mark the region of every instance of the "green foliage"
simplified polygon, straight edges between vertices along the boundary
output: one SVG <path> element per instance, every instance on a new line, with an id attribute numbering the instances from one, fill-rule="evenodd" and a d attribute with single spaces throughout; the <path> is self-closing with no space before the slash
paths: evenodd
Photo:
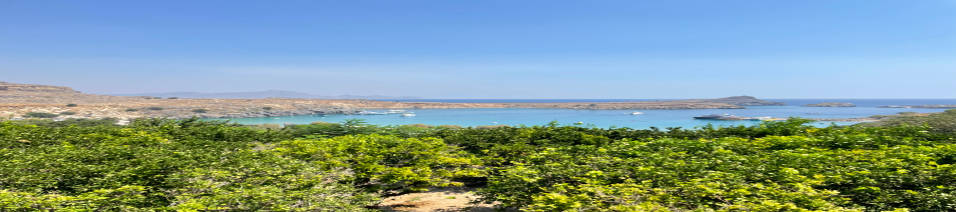
<path id="1" fill-rule="evenodd" d="M 45 127 L 62 127 L 75 126 L 82 127 L 105 126 L 110 126 L 114 125 L 117 121 L 117 119 L 110 118 L 98 119 L 77 119 L 72 118 L 59 121 L 55 121 L 43 119 L 37 119 L 23 120 L 16 122 L 20 124 L 35 125 Z"/>
<path id="2" fill-rule="evenodd" d="M 172 208 L 183 211 L 198 210 L 286 211 L 363 211 L 365 206 L 374 204 L 377 198 L 373 195 L 361 192 L 349 185 L 338 183 L 344 173 L 328 172 L 306 162 L 279 157 L 268 151 L 245 150 L 229 154 L 219 161 L 213 162 L 209 168 L 196 168 L 176 174 L 172 178 L 183 179 L 171 192 L 176 196 Z"/>
<path id="3" fill-rule="evenodd" d="M 54 118 L 60 116 L 57 114 L 48 113 L 38 112 L 30 112 L 26 114 L 25 113 L 24 117 L 29 118 Z"/>
<path id="4" fill-rule="evenodd" d="M 58 114 L 61 115 L 74 115 L 78 113 L 70 111 L 65 111 Z"/>
<path id="5" fill-rule="evenodd" d="M 466 183 L 477 188 L 482 200 L 525 211 L 880 211 L 884 210 L 955 211 L 956 203 L 956 139 L 943 127 L 947 121 L 941 118 L 931 124 L 905 124 L 877 127 L 858 126 L 817 128 L 805 125 L 805 120 L 766 122 L 754 127 L 713 127 L 634 130 L 626 128 L 603 129 L 552 124 L 546 126 L 469 128 L 414 125 L 396 126 L 371 126 L 360 120 L 287 126 L 247 126 L 195 119 L 178 120 L 162 119 L 139 119 L 126 126 L 117 126 L 114 119 L 95 120 L 75 119 L 56 121 L 39 119 L 0 122 L 0 211 L 362 211 L 378 202 L 380 197 Z"/>
<path id="6" fill-rule="evenodd" d="M 157 107 L 153 106 L 155 107 L 149 107 L 145 109 L 156 111 L 162 110 L 165 109 L 161 107 Z"/>
<path id="7" fill-rule="evenodd" d="M 879 122 L 868 123 L 862 124 L 868 126 L 927 126 L 930 132 L 942 133 L 956 136 L 956 109 L 950 109 L 952 110 L 947 110 L 941 113 L 932 114 L 925 116 L 918 116 L 902 114 Z"/>
<path id="8" fill-rule="evenodd" d="M 196 113 L 205 113 L 209 111 L 206 109 L 198 108 L 200 109 L 195 109 L 191 110 L 191 112 Z"/>
<path id="9" fill-rule="evenodd" d="M 269 144 L 289 138 L 278 132 L 259 130 L 216 122 L 205 122 L 194 119 L 184 120 L 147 119 L 134 121 L 130 126 L 94 125 L 43 126 L 0 121 L 0 208 L 7 210 L 175 210 L 194 211 L 198 210 L 359 211 L 374 203 L 375 197 L 337 181 L 346 177 L 340 172 L 325 171 L 313 164 L 284 157 L 270 150 Z"/>
<path id="10" fill-rule="evenodd" d="M 141 186 L 123 186 L 115 189 L 100 189 L 72 196 L 56 194 L 39 194 L 27 192 L 18 192 L 7 190 L 0 190 L 0 207 L 5 210 L 24 211 L 62 210 L 69 211 L 141 211 L 138 207 L 144 205 L 146 200 L 145 194 L 145 188 Z"/>
<path id="11" fill-rule="evenodd" d="M 321 138 L 326 137 L 332 137 L 345 135 L 368 134 L 375 132 L 374 126 L 368 125 L 363 120 L 351 119 L 339 124 L 333 123 L 317 122 L 306 125 L 286 125 L 283 130 L 296 137 L 302 137 L 309 136 Z"/>
<path id="12" fill-rule="evenodd" d="M 366 124 L 365 120 L 357 119 L 350 119 L 340 123 L 315 122 L 307 125 L 287 125 L 281 130 L 295 137 L 324 138 L 346 135 L 365 135 L 369 134 L 394 135 L 405 138 L 429 137 L 442 135 L 437 133 L 444 130 L 459 129 L 463 128 L 456 126 L 440 126 L 436 127 L 418 124 L 414 125 L 384 126 L 378 126 Z"/>
<path id="13" fill-rule="evenodd" d="M 66 107 L 76 107 L 79 105 L 72 103 L 68 104 L 67 103 Z"/>
<path id="14" fill-rule="evenodd" d="M 423 191 L 430 187 L 461 186 L 462 182 L 455 182 L 451 179 L 462 177 L 474 177 L 480 175 L 480 171 L 476 167 L 477 159 L 459 151 L 435 138 L 413 138 L 405 139 L 394 136 L 374 135 L 347 135 L 328 139 L 310 140 L 296 140 L 280 142 L 275 150 L 281 154 L 304 161 L 308 161 L 330 170 L 346 170 L 354 173 L 349 180 L 357 186 L 373 191 L 381 191 L 390 194 L 394 192 Z"/>
<path id="15" fill-rule="evenodd" d="M 132 108 L 128 108 L 124 110 L 127 112 L 134 112 L 138 111 L 138 109 Z"/>
<path id="16" fill-rule="evenodd" d="M 635 211 L 654 210 L 741 210 L 764 211 L 797 210 L 892 210 L 898 208 L 933 211 L 946 211 L 956 209 L 956 170 L 951 159 L 956 152 L 956 144 L 950 141 L 924 140 L 932 136 L 912 136 L 907 129 L 827 129 L 805 128 L 793 125 L 780 129 L 767 129 L 779 134 L 805 134 L 801 136 L 767 136 L 755 139 L 729 137 L 714 139 L 622 139 L 606 145 L 586 144 L 552 147 L 537 150 L 525 157 L 512 158 L 511 165 L 494 170 L 487 187 L 480 192 L 486 201 L 499 201 L 505 206 L 534 211 L 595 210 Z"/>

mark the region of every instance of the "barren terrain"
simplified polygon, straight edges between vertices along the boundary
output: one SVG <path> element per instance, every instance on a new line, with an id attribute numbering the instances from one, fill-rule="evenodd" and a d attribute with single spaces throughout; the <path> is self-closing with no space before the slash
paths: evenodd
<path id="1" fill-rule="evenodd" d="M 360 112 L 367 109 L 430 109 L 453 108 L 557 108 L 594 110 L 615 109 L 740 109 L 747 105 L 775 105 L 780 104 L 745 96 L 716 99 L 633 102 L 600 102 L 546 103 L 448 103 L 426 102 L 403 102 L 364 100 L 301 99 L 276 98 L 254 99 L 165 99 L 150 97 L 134 97 L 85 94 L 66 87 L 8 83 L 0 82 L 0 118 L 16 119 L 29 117 L 30 113 L 58 114 L 56 119 L 81 118 L 117 118 L 121 120 L 149 117 L 184 118 L 193 117 L 218 118 L 259 117 L 322 114 L 347 114 Z"/>

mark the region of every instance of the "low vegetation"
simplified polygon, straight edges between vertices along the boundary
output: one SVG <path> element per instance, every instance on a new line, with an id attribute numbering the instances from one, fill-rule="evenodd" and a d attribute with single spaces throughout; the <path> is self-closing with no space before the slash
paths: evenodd
<path id="1" fill-rule="evenodd" d="M 952 110 L 947 110 L 941 113 L 934 113 L 923 116 L 915 114 L 903 114 L 882 120 L 878 122 L 867 123 L 863 125 L 870 126 L 924 126 L 928 128 L 928 130 L 938 133 L 943 133 L 956 136 L 956 109 L 950 109 Z"/>
<path id="2" fill-rule="evenodd" d="M 26 113 L 23 117 L 28 118 L 54 118 L 59 116 L 58 114 L 39 112 L 28 112 L 30 113 Z"/>
<path id="3" fill-rule="evenodd" d="M 638 130 L 623 128 L 602 129 L 552 124 L 546 126 L 477 128 L 414 126 L 375 126 L 356 121 L 283 126 L 244 126 L 193 119 L 182 120 L 142 119 L 123 127 L 99 120 L 70 120 L 59 122 L 37 120 L 0 122 L 0 208 L 13 211 L 48 210 L 115 211 L 119 210 L 328 211 L 370 211 L 383 197 L 447 186 L 468 186 L 478 191 L 482 201 L 525 211 L 881 211 L 889 210 L 956 211 L 956 138 L 941 124 L 901 123 L 890 126 L 812 127 L 797 119 L 745 127 L 683 129 L 679 128 Z"/>

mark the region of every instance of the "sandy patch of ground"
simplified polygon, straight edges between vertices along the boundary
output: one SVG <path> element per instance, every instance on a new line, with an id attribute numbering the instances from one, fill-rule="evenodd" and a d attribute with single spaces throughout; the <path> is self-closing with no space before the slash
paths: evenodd
<path id="1" fill-rule="evenodd" d="M 488 212 L 495 211 L 493 205 L 489 204 L 471 204 L 472 201 L 479 197 L 469 190 L 458 188 L 451 188 L 449 189 L 433 189 L 432 191 L 417 193 L 413 193 L 390 197 L 385 199 L 379 206 L 383 211 L 400 211 L 419 212 L 434 211 L 457 212 L 461 211 L 474 212 Z"/>

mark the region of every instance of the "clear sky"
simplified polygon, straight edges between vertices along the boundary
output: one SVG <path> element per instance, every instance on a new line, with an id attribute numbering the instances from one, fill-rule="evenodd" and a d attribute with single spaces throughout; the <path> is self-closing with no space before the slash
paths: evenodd
<path id="1" fill-rule="evenodd" d="M 336 1 L 88 1 L 4 0 L 0 2 L 0 81 L 62 85 L 91 93 L 134 93 L 185 91 L 218 92 L 278 89 L 326 95 L 384 95 L 435 98 L 703 98 L 746 94 L 766 98 L 956 98 L 956 0 L 779 0 L 557 1 L 484 0 L 480 1 L 358 0 Z"/>

